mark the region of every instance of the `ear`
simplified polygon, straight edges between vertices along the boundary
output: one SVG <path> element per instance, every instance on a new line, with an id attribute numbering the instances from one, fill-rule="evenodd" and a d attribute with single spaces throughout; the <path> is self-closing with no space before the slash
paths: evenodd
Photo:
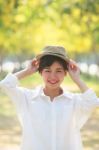
<path id="1" fill-rule="evenodd" d="M 42 77 L 42 71 L 41 71 L 39 73 Z"/>
<path id="2" fill-rule="evenodd" d="M 67 76 L 67 71 L 65 71 L 65 76 Z"/>

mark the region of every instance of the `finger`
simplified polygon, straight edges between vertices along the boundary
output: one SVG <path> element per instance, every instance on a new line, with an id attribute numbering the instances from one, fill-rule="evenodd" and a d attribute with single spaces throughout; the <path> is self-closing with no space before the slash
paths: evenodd
<path id="1" fill-rule="evenodd" d="M 32 65 L 36 65 L 37 63 L 37 59 L 35 58 L 31 61 Z"/>
<path id="2" fill-rule="evenodd" d="M 71 69 L 77 69 L 78 67 L 77 63 L 75 61 L 71 60 L 70 59 L 69 66 Z"/>
<path id="3" fill-rule="evenodd" d="M 71 64 L 70 67 L 71 69 L 76 70 L 77 70 L 78 67 L 73 64 Z"/>
<path id="4" fill-rule="evenodd" d="M 70 60 L 69 64 L 73 64 L 73 65 L 77 66 L 77 63 L 75 61 L 71 60 Z"/>
<path id="5" fill-rule="evenodd" d="M 70 65 L 69 63 L 69 68 L 72 69 L 77 69 L 78 67 L 78 66 L 72 63 Z"/>

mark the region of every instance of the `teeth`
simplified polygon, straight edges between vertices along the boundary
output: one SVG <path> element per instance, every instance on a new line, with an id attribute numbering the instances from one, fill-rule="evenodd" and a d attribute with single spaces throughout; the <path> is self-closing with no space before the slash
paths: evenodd
<path id="1" fill-rule="evenodd" d="M 54 82 L 48 81 L 53 84 L 58 83 L 56 82 L 58 81 Z"/>

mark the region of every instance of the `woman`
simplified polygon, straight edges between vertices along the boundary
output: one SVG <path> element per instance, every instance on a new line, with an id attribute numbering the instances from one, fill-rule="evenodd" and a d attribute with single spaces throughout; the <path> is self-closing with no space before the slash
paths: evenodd
<path id="1" fill-rule="evenodd" d="M 14 74 L 8 74 L 5 79 L 0 82 L 0 86 L 10 97 L 13 101 L 17 109 L 18 114 L 22 127 L 23 134 L 22 139 L 21 150 L 82 150 L 82 143 L 81 139 L 80 130 L 83 126 L 89 117 L 94 107 L 99 106 L 99 100 L 96 96 L 93 90 L 88 87 L 80 77 L 80 70 L 76 63 L 67 57 L 66 51 L 63 47 L 59 46 L 48 46 L 44 48 L 42 53 L 37 56 L 30 64 L 27 68 L 21 71 Z M 38 71 L 42 78 L 44 82 L 44 86 L 39 86 L 34 89 L 29 89 L 21 87 L 18 84 L 21 79 L 25 77 L 33 74 Z M 82 93 L 73 93 L 65 91 L 62 89 L 61 85 L 63 81 L 67 74 L 68 73 L 71 78 L 76 84 L 78 86 Z"/>

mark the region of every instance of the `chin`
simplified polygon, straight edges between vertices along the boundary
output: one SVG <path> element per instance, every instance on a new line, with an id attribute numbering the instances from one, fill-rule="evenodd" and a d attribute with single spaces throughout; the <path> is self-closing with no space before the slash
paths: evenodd
<path id="1" fill-rule="evenodd" d="M 56 89 L 60 87 L 60 85 L 59 85 L 49 84 L 51 85 L 47 85 L 47 87 L 52 89 Z"/>

